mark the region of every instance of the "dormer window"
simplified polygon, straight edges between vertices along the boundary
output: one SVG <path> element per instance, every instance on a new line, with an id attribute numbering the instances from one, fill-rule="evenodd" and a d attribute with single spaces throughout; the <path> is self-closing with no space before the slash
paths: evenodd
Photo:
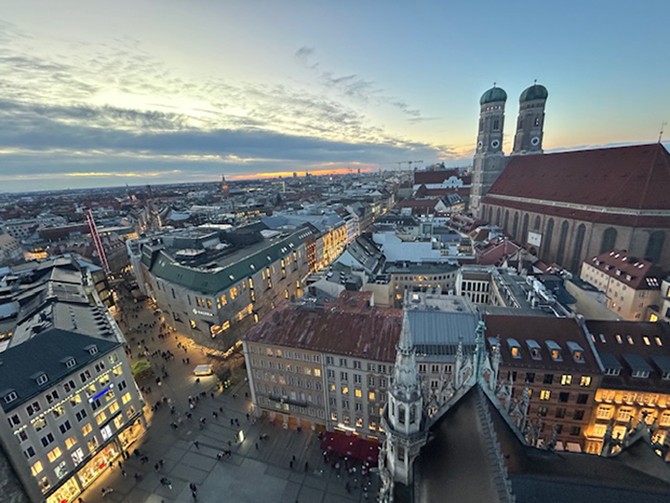
<path id="1" fill-rule="evenodd" d="M 624 343 L 623 342 L 621 335 L 617 334 L 616 336 L 615 334 L 615 337 L 618 343 L 620 344 Z"/>
<path id="2" fill-rule="evenodd" d="M 665 371 L 662 375 L 662 379 L 668 381 L 670 381 L 670 371 L 666 372 Z"/>
<path id="3" fill-rule="evenodd" d="M 633 345 L 634 343 L 633 339 L 631 335 L 627 335 L 626 337 L 627 341 L 630 345 Z"/>
<path id="4" fill-rule="evenodd" d="M 68 368 L 73 368 L 76 364 L 76 360 L 72 357 L 68 357 L 61 361 L 65 364 L 65 366 Z"/>
<path id="5" fill-rule="evenodd" d="M 620 369 L 618 368 L 606 368 L 605 370 L 605 374 L 611 376 L 619 376 L 620 374 Z"/>
<path id="6" fill-rule="evenodd" d="M 5 395 L 3 399 L 5 403 L 9 404 L 18 399 L 18 394 L 14 391 L 10 391 Z"/>
<path id="7" fill-rule="evenodd" d="M 35 378 L 36 383 L 39 385 L 43 385 L 47 383 L 48 381 L 48 377 L 46 373 L 42 373 Z"/>
<path id="8" fill-rule="evenodd" d="M 553 361 L 559 362 L 563 361 L 561 348 L 555 341 L 551 340 L 547 340 L 546 343 Z"/>
<path id="9" fill-rule="evenodd" d="M 90 355 L 94 355 L 98 353 L 98 349 L 96 345 L 90 345 L 92 346 L 88 346 L 86 349 Z"/>
<path id="10" fill-rule="evenodd" d="M 540 360 L 542 359 L 541 350 L 539 343 L 536 341 L 532 339 L 528 339 L 526 342 L 530 352 L 531 358 L 535 360 Z"/>
<path id="11" fill-rule="evenodd" d="M 632 377 L 635 378 L 647 378 L 650 376 L 650 372 L 649 371 L 637 370 L 632 372 Z"/>
<path id="12" fill-rule="evenodd" d="M 521 356 L 520 349 L 520 345 L 516 339 L 510 338 L 507 340 L 508 346 L 509 344 L 511 354 L 514 359 L 520 359 L 522 355 Z"/>
<path id="13" fill-rule="evenodd" d="M 579 344 L 569 340 L 566 344 L 572 355 L 573 359 L 576 363 L 584 363 L 584 350 Z"/>
<path id="14" fill-rule="evenodd" d="M 604 334 L 600 333 L 602 334 L 599 334 L 599 336 L 601 343 L 606 343 L 606 339 Z"/>

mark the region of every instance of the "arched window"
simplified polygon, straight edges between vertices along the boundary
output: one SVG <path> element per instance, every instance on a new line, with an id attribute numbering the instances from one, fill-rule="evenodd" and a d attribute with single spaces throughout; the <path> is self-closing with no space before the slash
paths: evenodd
<path id="1" fill-rule="evenodd" d="M 551 246 L 552 238 L 554 227 L 554 221 L 551 217 L 548 221 L 544 239 L 544 251 L 545 259 L 549 261 L 549 254 L 551 250 Z"/>
<path id="2" fill-rule="evenodd" d="M 540 231 L 541 222 L 541 218 L 538 214 L 538 216 L 536 216 L 534 224 L 534 230 L 538 231 L 539 229 Z"/>
<path id="3" fill-rule="evenodd" d="M 523 125 L 523 121 L 521 117 L 519 117 L 518 122 L 517 128 L 518 130 L 522 129 Z"/>
<path id="4" fill-rule="evenodd" d="M 600 252 L 601 254 L 612 250 L 615 246 L 617 235 L 617 230 L 612 227 L 609 227 L 604 231 L 601 243 Z"/>
<path id="5" fill-rule="evenodd" d="M 565 250 L 568 236 L 569 224 L 567 220 L 562 223 L 559 237 L 559 241 L 558 245 L 556 262 L 560 265 L 563 265 L 563 261 L 565 254 Z"/>
<path id="6" fill-rule="evenodd" d="M 484 122 L 483 119 L 480 119 L 479 124 L 479 129 L 480 133 L 482 131 L 484 126 Z"/>
<path id="7" fill-rule="evenodd" d="M 488 210 L 488 221 L 489 223 L 493 223 L 493 219 L 492 221 L 493 215 L 493 211 L 492 207 L 489 207 Z"/>
<path id="8" fill-rule="evenodd" d="M 585 235 L 585 231 L 586 229 L 584 224 L 580 224 L 578 227 L 574 245 L 573 250 L 571 268 L 572 272 L 576 272 L 579 270 L 581 254 Z"/>
<path id="9" fill-rule="evenodd" d="M 404 405 L 399 405 L 398 408 L 398 420 L 400 424 L 406 424 L 405 409 Z"/>
<path id="10" fill-rule="evenodd" d="M 647 245 L 645 253 L 645 258 L 650 261 L 654 263 L 658 264 L 661 258 L 663 250 L 665 238 L 665 231 L 655 231 L 650 234 Z"/>
<path id="11" fill-rule="evenodd" d="M 500 225 L 501 221 L 501 209 L 499 208 L 497 209 L 496 218 L 496 225 Z"/>
<path id="12" fill-rule="evenodd" d="M 505 212 L 503 226 L 502 226 L 504 231 L 507 232 L 508 232 L 509 214 L 509 210 L 505 210 Z"/>
<path id="13" fill-rule="evenodd" d="M 500 122 L 499 119 L 494 119 L 493 124 L 493 130 L 495 131 L 499 130 L 500 126 Z"/>
<path id="14" fill-rule="evenodd" d="M 517 239 L 517 235 L 519 220 L 519 213 L 515 211 L 513 219 L 512 232 L 511 234 L 513 239 Z"/>
<path id="15" fill-rule="evenodd" d="M 520 238 L 521 241 L 524 242 L 527 240 L 528 229 L 529 221 L 529 215 L 526 213 L 523 218 L 522 231 Z"/>
<path id="16" fill-rule="evenodd" d="M 534 120 L 534 126 L 537 127 L 540 125 L 540 120 L 539 116 L 536 116 Z"/>

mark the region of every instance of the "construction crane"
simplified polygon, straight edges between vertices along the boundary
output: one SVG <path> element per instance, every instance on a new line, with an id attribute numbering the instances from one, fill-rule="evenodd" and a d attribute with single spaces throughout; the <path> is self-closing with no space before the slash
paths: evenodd
<path id="1" fill-rule="evenodd" d="M 111 273 L 111 271 L 107 259 L 106 254 L 99 235 L 90 207 L 87 207 L 85 212 L 87 224 L 102 266 L 105 273 L 108 277 Z"/>

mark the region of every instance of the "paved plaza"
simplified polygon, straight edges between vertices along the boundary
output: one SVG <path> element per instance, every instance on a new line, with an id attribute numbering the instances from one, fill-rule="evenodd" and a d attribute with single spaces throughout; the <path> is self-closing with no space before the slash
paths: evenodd
<path id="1" fill-rule="evenodd" d="M 150 351 L 170 349 L 177 357 L 167 364 L 160 358 L 152 360 L 152 366 L 166 365 L 169 376 L 160 388 L 152 383 L 152 393 L 145 395 L 149 406 L 164 397 L 173 400 L 176 410 L 172 415 L 167 405 L 162 405 L 157 411 L 148 413 L 150 427 L 146 434 L 131 447 L 149 458 L 148 462 L 142 463 L 140 458 L 133 455 L 127 460 L 117 459 L 113 468 L 99 478 L 82 496 L 83 502 L 152 503 L 194 502 L 189 483 L 197 484 L 197 501 L 203 503 L 227 502 L 236 503 L 325 503 L 374 501 L 378 485 L 377 474 L 372 474 L 371 484 L 365 492 L 359 474 L 336 473 L 334 468 L 323 461 L 319 438 L 314 432 L 289 430 L 264 419 L 256 420 L 246 415 L 252 411 L 247 385 L 242 378 L 226 391 L 216 390 L 215 377 L 206 377 L 198 384 L 192 374 L 192 368 L 199 363 L 215 363 L 204 351 L 189 345 L 190 341 L 172 334 L 165 339 L 151 338 L 151 333 L 138 335 L 133 327 L 156 318 L 148 307 L 143 307 L 132 321 L 126 331 L 131 349 L 130 333 L 143 338 Z M 188 398 L 204 391 L 206 395 L 192 411 L 192 419 L 187 419 Z M 217 460 L 217 454 L 224 450 L 232 450 L 232 456 Z M 112 488 L 113 492 L 102 498 L 102 488 Z M 163 477 L 170 479 L 172 488 L 160 483 Z M 178 342 L 187 343 L 188 352 L 176 346 Z M 183 364 L 181 360 L 185 355 L 191 359 L 189 365 Z M 180 419 L 182 425 L 175 429 L 170 425 Z M 162 459 L 165 463 L 156 471 L 156 463 Z M 201 417 L 207 420 L 203 429 L 199 425 Z M 245 440 L 238 442 L 240 429 Z M 240 422 L 231 426 L 231 420 Z M 123 469 L 118 466 L 120 460 L 123 464 Z"/>

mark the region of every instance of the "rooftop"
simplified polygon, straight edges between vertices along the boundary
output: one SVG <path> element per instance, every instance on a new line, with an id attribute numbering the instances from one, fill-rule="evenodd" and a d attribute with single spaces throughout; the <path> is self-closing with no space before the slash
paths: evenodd
<path id="1" fill-rule="evenodd" d="M 662 271 L 650 261 L 632 256 L 621 250 L 615 249 L 595 256 L 588 259 L 584 262 L 616 280 L 636 290 L 658 290 L 660 287 Z"/>

